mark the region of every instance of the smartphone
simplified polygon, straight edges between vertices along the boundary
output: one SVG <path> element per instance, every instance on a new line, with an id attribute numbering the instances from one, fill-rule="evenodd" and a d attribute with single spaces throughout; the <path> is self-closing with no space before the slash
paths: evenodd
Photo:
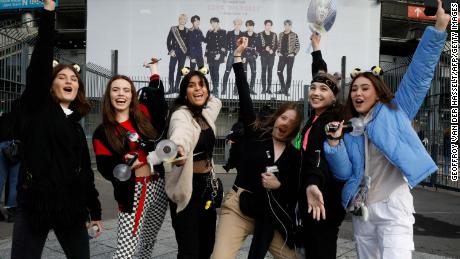
<path id="1" fill-rule="evenodd" d="M 267 166 L 266 168 L 266 172 L 274 173 L 278 173 L 279 171 L 278 167 L 275 165 L 273 166 Z"/>
<path id="2" fill-rule="evenodd" d="M 438 3 L 437 4 L 437 0 L 424 0 L 424 4 L 425 8 L 424 13 L 426 16 L 432 16 L 436 15 Z M 451 2 L 452 4 L 453 0 L 442 0 L 443 7 L 446 13 L 449 14 L 451 13 Z"/>

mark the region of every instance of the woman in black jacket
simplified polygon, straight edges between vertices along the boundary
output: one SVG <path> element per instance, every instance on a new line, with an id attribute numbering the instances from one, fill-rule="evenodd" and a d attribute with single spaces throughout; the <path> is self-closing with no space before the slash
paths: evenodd
<path id="1" fill-rule="evenodd" d="M 235 61 L 233 65 L 239 97 L 240 118 L 244 126 L 244 134 L 240 140 L 244 152 L 237 166 L 237 177 L 231 191 L 226 195 L 221 211 L 213 257 L 217 259 L 235 258 L 238 251 L 247 236 L 254 233 L 253 241 L 248 258 L 264 258 L 268 249 L 277 258 L 295 258 L 295 253 L 293 249 L 293 228 L 295 223 L 293 217 L 296 200 L 296 194 L 298 178 L 298 165 L 299 159 L 298 152 L 291 143 L 299 129 L 302 118 L 302 113 L 300 108 L 297 104 L 289 102 L 282 105 L 271 117 L 255 125 L 256 115 L 250 95 L 249 88 L 242 64 L 241 54 L 247 46 L 247 38 L 243 37 L 239 41 L 239 46 L 234 52 Z M 278 172 L 274 171 L 274 167 L 278 169 Z"/>
<path id="2" fill-rule="evenodd" d="M 103 123 L 98 126 L 93 135 L 93 145 L 96 156 L 97 168 L 102 175 L 113 184 L 115 197 L 119 206 L 117 242 L 117 248 L 113 258 L 132 258 L 138 246 L 138 258 L 151 258 L 156 237 L 164 220 L 167 207 L 167 199 L 164 187 L 164 168 L 160 165 L 153 167 L 154 164 L 159 164 L 158 159 L 152 160 L 153 141 L 160 138 L 164 129 L 167 106 L 164 96 L 164 88 L 157 71 L 157 60 L 153 58 L 151 64 L 146 64 L 151 70 L 150 83 L 148 87 L 141 88 L 140 101 L 133 83 L 128 77 L 120 75 L 115 76 L 108 82 L 103 99 Z M 131 167 L 131 174 L 128 180 L 124 181 L 115 178 L 113 171 L 118 164 L 122 164 L 133 158 L 135 154 L 137 157 Z"/>
<path id="3" fill-rule="evenodd" d="M 38 36 L 27 73 L 26 88 L 21 97 L 20 110 L 20 135 L 22 156 L 18 186 L 18 204 L 13 233 L 12 258 L 40 258 L 49 230 L 53 229 L 65 253 L 68 258 L 89 258 L 89 245 L 86 221 L 90 218 L 92 225 L 97 225 L 100 233 L 102 229 L 101 220 L 101 208 L 90 163 L 90 158 L 85 135 L 79 121 L 89 110 L 89 105 L 85 99 L 84 86 L 77 71 L 70 65 L 59 65 L 52 69 L 53 52 L 55 4 L 52 0 L 45 0 L 39 28 Z"/>
<path id="4" fill-rule="evenodd" d="M 339 227 L 345 216 L 345 211 L 341 205 L 341 192 L 344 184 L 333 178 L 324 155 L 323 144 L 326 139 L 325 125 L 332 121 L 341 121 L 337 96 L 339 89 L 336 78 L 328 73 L 326 64 L 322 59 L 319 47 L 320 36 L 315 34 L 311 37 L 313 49 L 312 55 L 313 59 L 312 67 L 313 77 L 309 90 L 308 99 L 310 105 L 313 109 L 313 114 L 307 122 L 300 134 L 301 166 L 301 186 L 299 194 L 299 205 L 303 228 L 303 241 L 307 259 L 336 258 L 337 242 Z"/>

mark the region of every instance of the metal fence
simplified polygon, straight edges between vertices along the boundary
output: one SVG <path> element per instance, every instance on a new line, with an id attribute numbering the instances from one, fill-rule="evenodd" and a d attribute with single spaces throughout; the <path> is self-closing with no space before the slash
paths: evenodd
<path id="1" fill-rule="evenodd" d="M 437 67 L 431 89 L 414 121 L 414 127 L 426 144 L 427 149 L 439 167 L 439 171 L 424 181 L 424 184 L 460 191 L 460 183 L 450 181 L 448 174 L 449 168 L 445 167 L 448 163 L 443 135 L 444 130 L 450 125 L 450 71 L 449 64 L 450 56 L 449 52 L 444 52 Z M 12 45 L 10 41 L 7 46 L 0 45 L 0 111 L 9 111 L 12 101 L 18 98 L 25 83 L 25 73 L 29 57 L 29 45 L 23 41 Z M 101 110 L 101 99 L 107 83 L 112 75 L 112 71 L 90 63 L 82 67 L 82 77 L 85 83 L 87 96 L 92 106 L 91 113 L 83 119 L 82 124 L 89 141 L 93 132 L 102 119 Z M 229 80 L 226 96 L 219 96 L 223 103 L 223 107 L 216 123 L 217 130 L 216 134 L 217 139 L 214 157 L 216 162 L 221 164 L 225 162 L 227 157 L 225 139 L 232 125 L 238 120 L 238 98 L 233 93 L 234 82 Z M 293 81 L 290 91 L 290 96 L 278 94 L 261 94 L 261 82 L 256 81 L 255 89 L 257 94 L 253 96 L 256 112 L 263 106 L 268 105 L 273 110 L 277 109 L 284 101 L 296 101 L 303 105 L 304 95 L 304 87 L 306 87 L 302 81 Z M 406 62 L 398 62 L 397 66 L 391 65 L 385 67 L 384 81 L 395 91 L 404 74 L 410 61 L 410 57 L 406 57 Z M 137 89 L 148 85 L 148 76 L 132 77 Z M 171 104 L 176 95 L 167 95 L 167 101 Z M 276 81 L 272 88 L 273 93 L 280 88 Z M 169 82 L 163 79 L 167 91 Z"/>
<path id="2" fill-rule="evenodd" d="M 451 181 L 449 174 L 450 174 L 450 159 L 447 155 L 450 148 L 450 137 L 444 138 L 445 132 L 450 126 L 450 48 L 447 48 L 442 54 L 439 62 L 436 68 L 430 90 L 413 122 L 414 127 L 425 146 L 428 152 L 437 164 L 439 169 L 436 173 L 427 178 L 422 184 L 435 187 L 455 190 L 460 191 L 460 183 Z M 401 62 L 397 67 L 388 67 L 383 77 L 385 83 L 395 91 L 399 83 L 402 79 L 406 71 L 411 60 L 410 56 L 401 66 Z"/>
<path id="3" fill-rule="evenodd" d="M 88 64 L 84 69 L 86 85 L 86 93 L 92 106 L 91 113 L 85 117 L 83 125 L 88 138 L 91 137 L 95 129 L 102 122 L 102 111 L 101 100 L 107 84 L 111 76 L 111 72 L 107 69 L 93 64 Z M 225 138 L 229 132 L 232 125 L 237 122 L 239 109 L 238 102 L 238 96 L 233 94 L 234 81 L 229 80 L 228 86 L 230 90 L 224 95 L 220 95 L 223 106 L 216 122 L 216 143 L 213 156 L 216 163 L 223 164 L 227 159 L 227 152 L 228 148 L 225 142 Z M 279 107 L 283 102 L 295 100 L 302 104 L 303 100 L 302 81 L 293 82 L 289 96 L 274 94 L 260 94 L 259 87 L 261 90 L 261 84 L 257 81 L 255 87 L 257 94 L 253 96 L 254 106 L 257 112 L 262 107 L 268 105 L 273 111 Z M 146 76 L 139 76 L 135 77 L 131 77 L 137 90 L 149 84 L 149 78 Z M 167 102 L 171 106 L 177 94 L 166 95 Z M 162 78 L 166 91 L 168 88 L 168 80 Z M 222 89 L 220 84 L 218 89 Z M 278 86 L 274 85 L 275 90 Z"/>

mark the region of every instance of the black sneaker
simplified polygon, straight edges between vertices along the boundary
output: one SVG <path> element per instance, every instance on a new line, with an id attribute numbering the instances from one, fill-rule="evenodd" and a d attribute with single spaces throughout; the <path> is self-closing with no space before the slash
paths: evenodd
<path id="1" fill-rule="evenodd" d="M 16 208 L 14 207 L 10 207 L 12 208 L 7 208 L 7 215 L 8 217 L 7 222 L 9 223 L 13 223 L 15 218 L 15 214 Z"/>
<path id="2" fill-rule="evenodd" d="M 5 221 L 6 218 L 5 217 L 1 211 L 0 212 L 0 222 Z"/>

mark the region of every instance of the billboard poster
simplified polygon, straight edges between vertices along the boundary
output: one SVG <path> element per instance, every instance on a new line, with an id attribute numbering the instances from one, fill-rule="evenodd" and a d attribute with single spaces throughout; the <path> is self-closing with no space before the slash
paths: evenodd
<path id="1" fill-rule="evenodd" d="M 311 49 L 310 37 L 313 31 L 321 33 L 321 48 L 330 73 L 341 72 L 341 56 L 347 56 L 347 72 L 358 66 L 366 70 L 379 63 L 380 19 L 380 4 L 372 0 L 337 1 L 333 0 L 197 0 L 190 1 L 178 0 L 140 0 L 134 1 L 112 0 L 88 0 L 87 61 L 107 68 L 111 67 L 111 50 L 119 50 L 118 72 L 130 76 L 145 76 L 149 72 L 141 65 L 153 56 L 163 59 L 160 63 L 160 73 L 166 84 L 166 90 L 172 94 L 176 91 L 180 80 L 179 70 L 185 66 L 196 69 L 202 65 L 208 66 L 212 73 L 208 78 L 211 83 L 217 85 L 219 94 L 231 92 L 233 77 L 231 67 L 236 38 L 243 36 L 250 38 L 250 45 L 244 54 L 244 58 L 248 79 L 257 96 L 269 88 L 274 93 L 284 89 L 295 90 L 303 91 L 303 86 L 311 81 Z M 296 96 L 304 96 L 300 92 Z"/>
<path id="2" fill-rule="evenodd" d="M 0 0 L 0 10 L 5 9 L 19 9 L 38 8 L 42 8 L 44 3 L 40 0 Z M 56 1 L 57 5 L 58 1 Z"/>

